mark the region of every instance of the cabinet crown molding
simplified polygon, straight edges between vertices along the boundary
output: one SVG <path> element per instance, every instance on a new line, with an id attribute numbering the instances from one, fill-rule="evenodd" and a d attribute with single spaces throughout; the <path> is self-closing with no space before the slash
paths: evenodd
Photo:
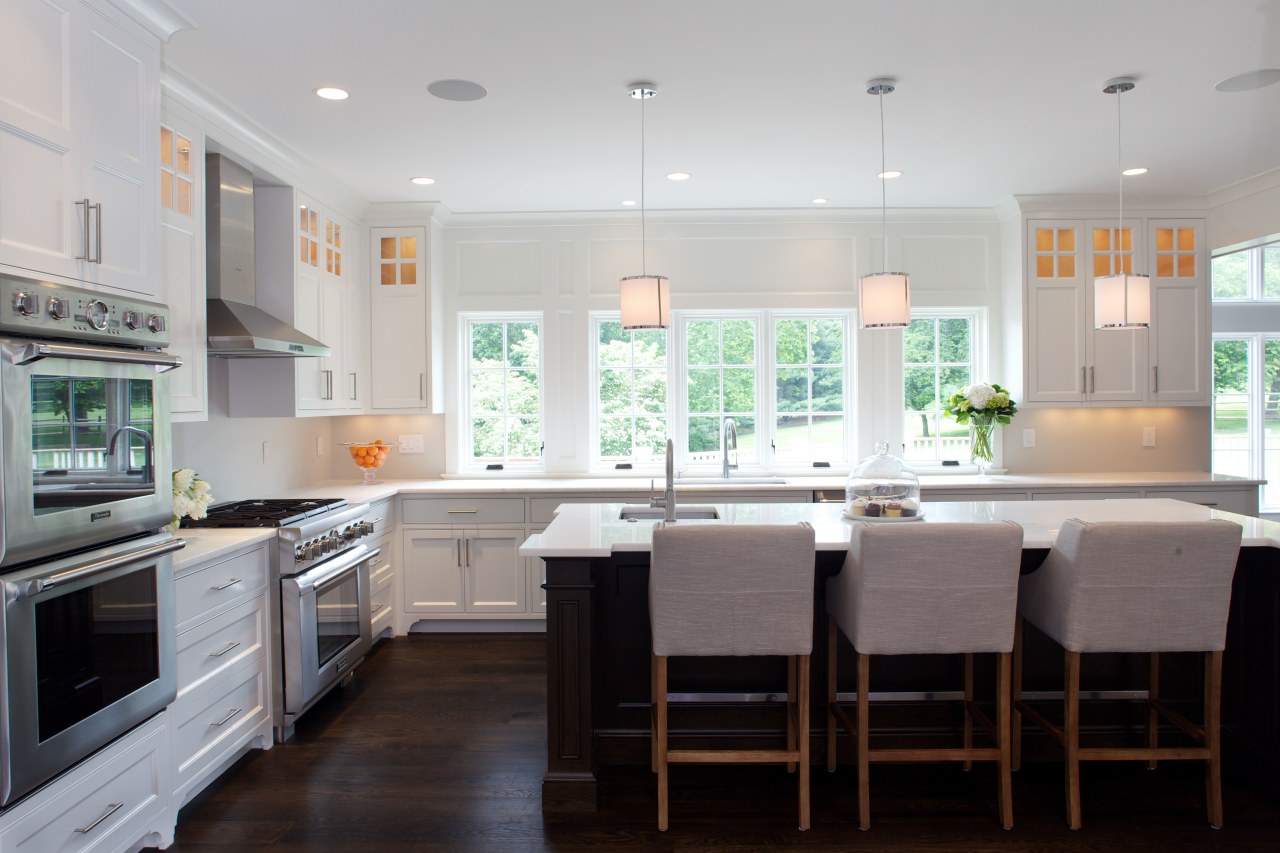
<path id="1" fill-rule="evenodd" d="M 164 42 L 168 41 L 174 33 L 186 29 L 195 29 L 197 25 L 194 21 L 163 0 L 105 0 L 108 4 L 121 12 Z"/>

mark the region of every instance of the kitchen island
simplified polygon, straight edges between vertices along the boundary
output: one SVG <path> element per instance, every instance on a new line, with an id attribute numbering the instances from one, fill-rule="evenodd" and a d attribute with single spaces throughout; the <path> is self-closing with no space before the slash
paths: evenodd
<path id="1" fill-rule="evenodd" d="M 544 810 L 594 809 L 597 772 L 610 765 L 648 763 L 648 562 L 653 520 L 622 521 L 620 504 L 565 504 L 545 531 L 529 537 L 520 554 L 544 559 L 546 565 L 547 637 L 548 764 L 543 789 Z M 1023 572 L 1034 570 L 1044 558 L 1065 518 L 1093 521 L 1193 521 L 1224 517 L 1243 526 L 1243 546 L 1234 588 L 1223 687 L 1225 741 L 1237 753 L 1280 764 L 1276 605 L 1280 582 L 1280 524 L 1174 499 L 1010 502 L 932 502 L 922 505 L 922 523 L 1011 520 L 1024 528 Z M 776 692 L 784 681 L 781 661 L 724 658 L 672 661 L 671 693 L 688 702 L 682 727 L 671 738 L 688 744 L 761 742 L 777 738 L 781 723 Z M 843 518 L 841 504 L 764 503 L 760 504 L 713 504 L 718 519 L 680 521 L 691 524 L 811 523 L 816 533 L 813 711 L 814 731 L 823 728 L 826 661 L 825 581 L 842 569 L 852 522 Z M 872 692 L 892 695 L 894 707 L 872 721 L 878 733 L 891 736 L 895 730 L 947 738 L 956 727 L 955 715 L 920 699 L 955 694 L 962 678 L 956 660 L 913 656 L 894 659 L 873 672 Z M 1034 697 L 1051 699 L 1060 686 L 1060 654 L 1050 642 L 1028 632 L 1023 687 Z M 1138 695 L 1132 688 L 1145 684 L 1145 661 L 1129 656 L 1108 656 L 1086 687 L 1101 696 Z M 1181 662 L 1171 655 L 1163 687 L 1165 696 L 1199 696 L 1199 662 Z M 815 737 L 814 761 L 821 762 L 825 746 Z M 1034 759 L 1037 747 L 1029 731 L 1027 755 Z M 1123 729 L 1129 722 L 1118 718 L 1102 724 Z"/>

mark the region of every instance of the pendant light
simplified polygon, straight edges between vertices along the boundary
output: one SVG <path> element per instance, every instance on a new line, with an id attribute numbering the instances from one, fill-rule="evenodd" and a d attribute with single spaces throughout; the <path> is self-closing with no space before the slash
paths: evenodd
<path id="1" fill-rule="evenodd" d="M 1121 95 L 1135 88 L 1134 78 L 1120 77 L 1107 81 L 1102 92 L 1116 96 L 1117 112 L 1117 170 L 1119 174 L 1119 212 L 1113 256 L 1118 266 L 1111 275 L 1097 277 L 1094 281 L 1094 298 L 1095 330 L 1149 328 L 1151 317 L 1150 276 L 1126 273 L 1124 269 L 1124 233 L 1123 204 L 1124 168 L 1121 153 Z"/>
<path id="2" fill-rule="evenodd" d="M 906 328 L 910 323 L 910 286 L 908 274 L 900 272 L 879 272 L 861 276 L 859 287 L 859 322 L 861 328 Z M 892 93 L 896 87 L 892 79 L 881 78 L 870 81 L 867 93 L 878 97 L 880 113 L 881 149 L 882 225 L 882 269 L 887 266 L 886 193 L 885 182 L 889 179 L 885 164 L 883 96 Z"/>
<path id="3" fill-rule="evenodd" d="M 626 330 L 653 329 L 666 329 L 669 321 L 669 299 L 668 280 L 665 276 L 647 274 L 645 218 L 644 102 L 657 94 L 655 85 L 648 83 L 636 83 L 628 87 L 628 96 L 641 102 L 640 210 L 642 243 L 641 247 L 642 275 L 622 277 L 620 281 L 621 311 L 621 327 Z"/>

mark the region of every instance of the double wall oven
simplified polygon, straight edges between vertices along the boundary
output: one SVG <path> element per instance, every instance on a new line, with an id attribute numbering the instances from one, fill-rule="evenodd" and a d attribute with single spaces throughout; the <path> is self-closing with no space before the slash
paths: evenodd
<path id="1" fill-rule="evenodd" d="M 0 444 L 4 449 L 0 514 L 0 639 L 0 809 L 5 807 L 166 707 L 174 698 L 176 686 L 172 553 L 184 544 L 160 529 L 172 515 L 171 442 L 166 372 L 182 363 L 161 350 L 169 343 L 164 305 L 0 274 Z"/>

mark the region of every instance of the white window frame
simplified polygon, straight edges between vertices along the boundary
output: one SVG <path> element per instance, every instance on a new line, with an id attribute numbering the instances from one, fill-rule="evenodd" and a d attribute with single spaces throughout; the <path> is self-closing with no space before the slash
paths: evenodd
<path id="1" fill-rule="evenodd" d="M 589 317 L 589 401 L 589 470 L 593 473 L 618 473 L 617 461 L 605 461 L 599 457 L 600 437 L 600 423 L 598 415 L 600 407 L 599 382 L 600 369 L 599 358 L 599 342 L 600 326 L 606 322 L 620 322 L 620 311 L 607 312 L 590 312 Z M 667 377 L 666 414 L 668 425 L 668 434 L 672 439 L 679 455 L 679 443 L 672 432 L 673 390 L 675 378 L 673 367 L 673 342 L 675 335 L 674 324 L 665 330 L 667 337 Z M 647 464 L 633 461 L 630 473 L 664 473 L 662 463 L 655 461 Z"/>
<path id="2" fill-rule="evenodd" d="M 1266 479 L 1267 462 L 1266 431 L 1264 413 L 1266 392 L 1265 383 L 1265 343 L 1280 340 L 1280 333 L 1261 332 L 1215 333 L 1211 340 L 1215 344 L 1219 341 L 1245 341 L 1247 345 L 1248 361 L 1248 373 L 1247 377 L 1248 399 L 1247 407 L 1249 464 L 1246 476 L 1253 479 Z M 1265 513 L 1280 513 L 1280 485 L 1274 486 L 1263 485 L 1260 490 L 1260 502 L 1259 511 Z M 1211 470 L 1213 458 L 1212 437 L 1215 410 L 1211 406 Z M 1280 449 L 1275 453 L 1280 457 Z"/>
<path id="3" fill-rule="evenodd" d="M 458 313 L 459 367 L 461 412 L 459 426 L 460 471 L 466 473 L 487 472 L 487 464 L 475 461 L 473 450 L 471 399 L 471 377 L 470 328 L 474 323 L 537 323 L 539 331 L 538 366 L 539 380 L 539 394 L 538 411 L 541 453 L 537 462 L 514 462 L 503 460 L 502 473 L 514 471 L 527 473 L 545 471 L 545 458 L 547 374 L 545 338 L 546 324 L 542 312 L 494 312 L 479 311 Z"/>
<path id="4" fill-rule="evenodd" d="M 818 472 L 835 472 L 846 471 L 855 463 L 854 452 L 857 428 L 857 413 L 854 408 L 856 379 L 855 346 L 856 311 L 842 310 L 774 310 L 765 313 L 768 332 L 768 345 L 766 374 L 764 378 L 767 408 L 769 468 L 780 473 L 811 474 Z M 845 424 L 843 435 L 843 459 L 810 460 L 806 463 L 774 464 L 774 454 L 778 416 L 775 379 L 777 370 L 775 328 L 778 320 L 825 320 L 840 321 L 843 327 L 843 343 L 842 362 L 844 369 L 842 412 Z M 814 462 L 828 462 L 830 467 L 814 468 Z"/>
<path id="5" fill-rule="evenodd" d="M 1256 303 L 1275 304 L 1280 302 L 1280 295 L 1267 297 L 1263 293 L 1263 256 L 1265 248 L 1280 252 L 1280 241 L 1273 240 L 1243 249 L 1216 253 L 1211 260 L 1209 288 L 1212 302 L 1219 304 L 1233 304 Z M 1212 277 L 1212 260 L 1239 253 L 1247 256 L 1246 294 L 1241 297 L 1221 297 L 1214 295 Z"/>
<path id="6" fill-rule="evenodd" d="M 989 339 L 988 310 L 982 306 L 912 308 L 911 319 L 969 319 L 972 363 L 971 381 L 976 382 L 989 382 Z M 943 460 L 910 459 L 905 461 L 916 473 L 939 474 L 975 473 L 978 469 L 966 459 L 959 460 L 959 466 L 943 465 Z M 896 420 L 897 433 L 890 441 L 890 447 L 902 448 L 905 455 L 906 432 L 904 424 L 906 412 L 905 395 L 901 395 L 902 407 Z M 1003 466 L 1002 430 L 996 430 L 994 467 L 999 468 Z M 900 389 L 905 380 L 905 350 L 900 348 L 897 373 L 894 380 Z M 1006 385 L 997 378 L 996 383 Z M 940 404 L 945 405 L 946 401 L 941 399 Z"/>

